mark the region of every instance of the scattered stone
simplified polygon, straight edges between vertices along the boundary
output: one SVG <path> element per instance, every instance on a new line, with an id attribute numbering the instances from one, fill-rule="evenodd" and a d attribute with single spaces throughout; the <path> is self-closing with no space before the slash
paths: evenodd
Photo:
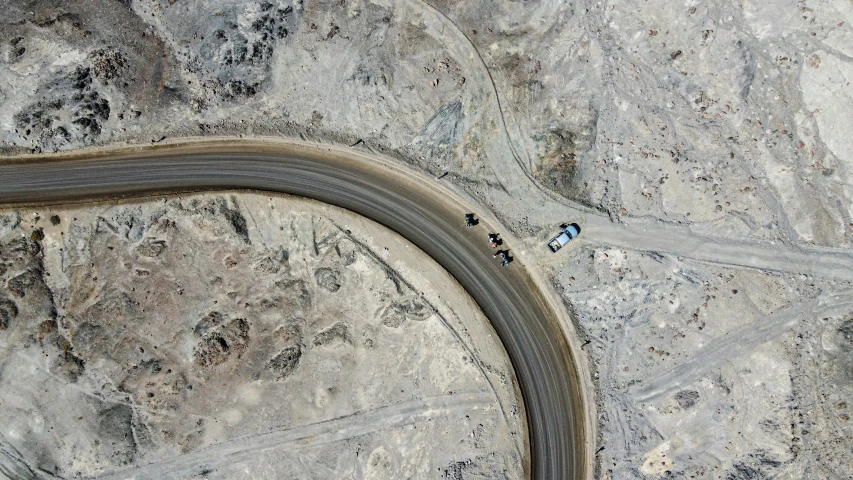
<path id="1" fill-rule="evenodd" d="M 302 351 L 300 345 L 292 345 L 292 346 L 285 348 L 269 361 L 267 366 L 275 375 L 276 380 L 282 380 L 290 376 L 298 366 L 302 355 Z"/>
<path id="2" fill-rule="evenodd" d="M 328 328 L 320 332 L 314 337 L 313 344 L 316 346 L 322 346 L 331 344 L 335 342 L 339 343 L 352 344 L 352 339 L 347 325 L 341 322 L 337 322 Z"/>
<path id="3" fill-rule="evenodd" d="M 315 270 L 315 280 L 319 286 L 330 292 L 336 292 L 342 287 L 342 276 L 339 271 L 331 268 L 322 267 Z"/>
<path id="4" fill-rule="evenodd" d="M 694 390 L 683 390 L 675 394 L 675 399 L 681 409 L 687 409 L 691 408 L 695 406 L 699 398 L 699 393 Z"/>
<path id="5" fill-rule="evenodd" d="M 222 324 L 225 318 L 220 312 L 214 311 L 210 312 L 196 324 L 192 331 L 197 338 L 204 337 L 210 331 Z"/>
<path id="6" fill-rule="evenodd" d="M 9 299 L 0 299 L 0 330 L 6 330 L 11 325 L 13 320 L 18 316 L 19 312 L 15 302 Z"/>
<path id="7" fill-rule="evenodd" d="M 146 239 L 137 247 L 137 251 L 140 255 L 151 258 L 158 257 L 166 248 L 166 242 L 163 240 L 150 239 Z"/>
<path id="8" fill-rule="evenodd" d="M 239 318 L 230 321 L 226 324 L 215 329 L 202 337 L 201 341 L 197 344 L 193 355 L 196 363 L 201 366 L 211 368 L 219 365 L 232 358 L 239 358 L 248 346 L 250 326 L 245 319 Z"/>

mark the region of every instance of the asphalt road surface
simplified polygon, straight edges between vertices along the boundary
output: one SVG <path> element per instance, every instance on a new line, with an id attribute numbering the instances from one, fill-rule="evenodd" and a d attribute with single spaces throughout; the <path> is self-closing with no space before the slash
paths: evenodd
<path id="1" fill-rule="evenodd" d="M 508 352 L 521 388 L 529 433 L 530 464 L 525 467 L 531 478 L 562 480 L 589 476 L 579 381 L 569 347 L 554 311 L 527 273 L 517 262 L 503 268 L 491 257 L 484 227 L 464 228 L 464 209 L 416 176 L 317 149 L 288 153 L 281 149 L 256 149 L 252 152 L 232 146 L 231 153 L 220 148 L 168 149 L 115 156 L 101 155 L 78 158 L 0 162 L 0 205 L 41 205 L 98 199 L 205 190 L 244 189 L 273 191 L 312 198 L 350 210 L 391 228 L 426 252 L 456 278 L 488 316 Z"/>

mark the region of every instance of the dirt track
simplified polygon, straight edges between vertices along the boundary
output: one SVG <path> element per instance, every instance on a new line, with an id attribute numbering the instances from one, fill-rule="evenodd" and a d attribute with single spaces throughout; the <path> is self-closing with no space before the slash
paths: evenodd
<path id="1" fill-rule="evenodd" d="M 402 234 L 442 264 L 471 294 L 492 322 L 509 353 L 521 385 L 530 429 L 532 478 L 586 478 L 590 453 L 585 436 L 589 419 L 584 417 L 583 397 L 572 357 L 556 313 L 519 262 L 504 270 L 490 261 L 488 246 L 481 238 L 483 227 L 472 231 L 460 227 L 464 208 L 417 179 L 329 151 L 300 149 L 288 151 L 220 145 L 203 148 L 163 149 L 152 153 L 72 159 L 7 163 L 0 167 L 0 173 L 6 180 L 0 190 L 0 197 L 5 204 L 47 204 L 72 200 L 137 195 L 157 192 L 233 188 L 269 190 L 309 197 L 344 207 L 381 223 Z"/>

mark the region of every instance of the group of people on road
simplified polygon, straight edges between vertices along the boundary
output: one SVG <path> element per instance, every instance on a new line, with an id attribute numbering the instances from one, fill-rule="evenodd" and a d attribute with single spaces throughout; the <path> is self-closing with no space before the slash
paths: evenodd
<path id="1" fill-rule="evenodd" d="M 508 266 L 513 259 L 509 254 L 509 250 L 505 249 L 499 249 L 491 256 L 494 258 L 501 258 L 501 266 Z M 496 248 L 503 243 L 498 234 L 496 233 L 489 233 L 487 237 L 489 243 L 492 248 Z M 479 222 L 473 213 L 469 213 L 465 215 L 465 226 L 469 228 L 476 226 Z"/>

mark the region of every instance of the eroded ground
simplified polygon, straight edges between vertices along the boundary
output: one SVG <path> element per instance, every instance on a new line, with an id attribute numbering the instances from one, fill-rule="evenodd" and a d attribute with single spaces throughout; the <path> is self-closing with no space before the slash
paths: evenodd
<path id="1" fill-rule="evenodd" d="M 310 201 L 253 194 L 225 195 L 209 194 L 118 205 L 3 212 L 0 234 L 0 321 L 0 448 L 0 472 L 11 478 L 235 478 L 377 478 L 469 475 L 520 479 L 527 451 L 523 412 L 506 356 L 484 317 L 456 283 L 413 246 L 353 214 Z"/>
<path id="2" fill-rule="evenodd" d="M 15 2 L 7 6 L 3 26 L 0 115 L 5 152 L 69 150 L 89 145 L 147 143 L 189 135 L 295 136 L 382 152 L 441 179 L 507 226 L 520 259 L 541 269 L 574 317 L 574 329 L 596 391 L 596 478 L 708 477 L 721 478 L 847 478 L 853 476 L 846 454 L 851 448 L 850 284 L 853 280 L 851 158 L 853 7 L 846 1 L 778 0 L 759 2 L 580 1 L 572 2 L 394 1 L 237 1 L 92 0 L 67 5 L 50 2 Z M 582 238 L 554 256 L 543 247 L 562 222 L 579 222 Z"/>

